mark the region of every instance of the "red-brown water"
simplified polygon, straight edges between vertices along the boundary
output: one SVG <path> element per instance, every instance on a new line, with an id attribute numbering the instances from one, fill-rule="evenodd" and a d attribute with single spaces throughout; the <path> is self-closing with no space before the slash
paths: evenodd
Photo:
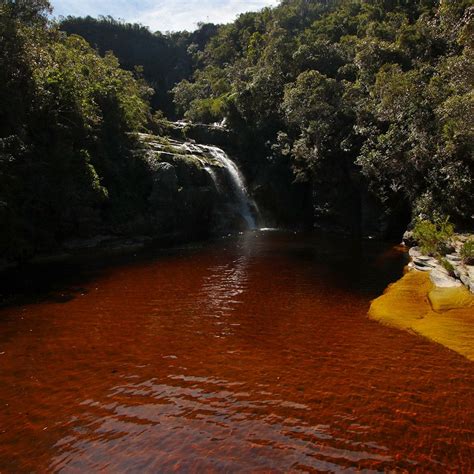
<path id="1" fill-rule="evenodd" d="M 370 299 L 379 295 L 388 283 L 400 277 L 405 258 L 401 251 L 386 246 L 282 233 L 253 233 L 192 248 L 177 249 L 107 267 L 94 265 L 71 266 L 77 288 L 70 298 L 62 298 L 56 281 L 54 294 L 41 294 L 42 301 L 0 310 L 0 472 L 278 472 L 299 471 L 322 472 L 384 471 L 427 472 L 472 472 L 474 465 L 474 365 L 452 351 L 407 333 L 381 326 L 366 317 Z M 52 279 L 53 267 L 44 274 L 44 280 Z"/>

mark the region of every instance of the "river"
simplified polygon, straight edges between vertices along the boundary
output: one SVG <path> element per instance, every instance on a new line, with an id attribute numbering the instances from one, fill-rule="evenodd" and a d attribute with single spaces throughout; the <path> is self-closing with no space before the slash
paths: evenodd
<path id="1" fill-rule="evenodd" d="M 370 301 L 401 276 L 407 257 L 400 248 L 380 243 L 300 233 L 256 231 L 209 242 L 99 262 L 48 265 L 30 271 L 23 299 L 0 310 L 0 473 L 37 472 L 377 472 L 471 472 L 474 468 L 474 365 L 452 351 L 411 334 L 377 324 L 366 317 Z M 2 284 L 19 292 L 14 278 Z"/>

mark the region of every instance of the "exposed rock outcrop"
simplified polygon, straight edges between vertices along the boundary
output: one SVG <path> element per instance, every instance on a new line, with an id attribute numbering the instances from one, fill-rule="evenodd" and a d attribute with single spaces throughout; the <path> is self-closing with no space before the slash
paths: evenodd
<path id="1" fill-rule="evenodd" d="M 163 119 L 156 124 L 157 128 L 156 132 L 160 135 L 165 135 L 170 137 L 175 140 L 182 141 L 194 141 L 202 144 L 219 146 L 224 147 L 232 146 L 237 143 L 238 139 L 235 134 L 224 126 L 215 124 L 215 125 L 194 123 L 184 121 L 172 122 Z"/>
<path id="2" fill-rule="evenodd" d="M 175 233 L 190 237 L 246 228 L 249 220 L 239 207 L 242 203 L 244 190 L 237 189 L 233 180 L 237 169 L 232 161 L 226 157 L 225 153 L 212 147 L 144 134 L 138 135 L 140 146 L 132 152 L 144 161 L 149 171 L 152 183 L 148 199 L 148 223 L 152 234 Z M 230 163 L 233 169 L 228 169 Z M 246 213 L 252 212 L 247 209 Z"/>
<path id="3" fill-rule="evenodd" d="M 474 361 L 474 278 L 474 268 L 464 264 L 460 254 L 461 247 L 468 237 L 456 235 L 452 240 L 453 252 L 445 256 L 442 261 L 424 254 L 416 244 L 412 234 L 405 233 L 404 243 L 414 245 L 408 250 L 411 260 L 403 277 L 385 290 L 384 294 L 372 302 L 369 312 L 369 317 L 389 326 L 414 332 L 443 345 Z"/>
<path id="4" fill-rule="evenodd" d="M 451 349 L 474 361 L 474 296 L 463 286 L 455 288 L 439 288 L 435 287 L 426 272 L 416 271 L 409 271 L 398 281 L 389 286 L 383 295 L 373 301 L 369 311 L 369 317 L 383 324 L 416 333 Z"/>
<path id="5" fill-rule="evenodd" d="M 420 248 L 416 246 L 410 248 L 409 253 L 411 261 L 407 267 L 411 270 L 415 270 L 425 272 L 429 272 L 430 279 L 435 286 L 439 288 L 457 288 L 463 286 L 467 287 L 474 294 L 474 266 L 464 264 L 459 253 L 460 247 L 455 238 L 455 245 L 454 243 L 455 252 L 447 255 L 444 259 L 444 265 L 437 259 L 431 256 L 423 255 Z"/>

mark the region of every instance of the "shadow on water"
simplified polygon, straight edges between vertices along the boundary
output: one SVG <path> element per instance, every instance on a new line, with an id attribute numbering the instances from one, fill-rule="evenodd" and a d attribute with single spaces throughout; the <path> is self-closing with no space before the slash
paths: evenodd
<path id="1" fill-rule="evenodd" d="M 401 275 L 407 257 L 402 249 L 387 243 L 348 240 L 332 235 L 277 232 L 248 232 L 206 243 L 164 250 L 148 250 L 135 256 L 39 267 L 25 288 L 38 288 L 38 304 L 13 306 L 0 311 L 0 409 L 0 472 L 250 472 L 311 472 L 472 472 L 474 456 L 473 366 L 468 361 L 444 348 L 407 333 L 379 325 L 366 317 L 370 300 Z M 52 297 L 61 291 L 74 297 L 58 305 Z"/>
<path id="2" fill-rule="evenodd" d="M 197 241 L 191 243 L 173 246 L 153 245 L 134 251 L 123 250 L 122 252 L 110 254 L 93 251 L 91 253 L 67 257 L 63 259 L 46 263 L 26 263 L 0 271 L 0 308 L 22 304 L 32 304 L 47 301 L 54 303 L 66 303 L 79 296 L 84 296 L 89 291 L 87 286 L 96 279 L 111 273 L 118 268 L 151 262 L 157 259 L 164 259 L 184 253 L 190 253 L 195 252 L 207 245 L 211 245 L 210 241 Z"/>
<path id="3" fill-rule="evenodd" d="M 332 283 L 353 290 L 368 291 L 372 295 L 380 294 L 388 284 L 399 277 L 405 261 L 402 257 L 404 250 L 387 242 L 363 240 L 319 233 L 297 233 L 275 230 L 263 232 L 255 231 L 215 239 L 168 247 L 149 247 L 136 252 L 119 255 L 102 255 L 74 257 L 62 262 L 26 264 L 0 272 L 0 308 L 17 304 L 28 304 L 46 301 L 57 303 L 65 303 L 88 292 L 87 285 L 99 277 L 112 272 L 117 268 L 136 265 L 168 258 L 176 258 L 202 251 L 218 250 L 241 252 L 244 248 L 250 255 L 256 253 L 269 256 L 285 253 L 290 260 L 307 262 L 309 268 L 319 263 L 318 272 L 326 266 L 328 278 L 332 279 Z"/>
<path id="4" fill-rule="evenodd" d="M 318 280 L 327 279 L 331 286 L 358 293 L 365 296 L 374 297 L 381 294 L 390 282 L 394 282 L 402 276 L 404 267 L 408 262 L 408 256 L 405 247 L 396 242 L 352 238 L 319 232 L 298 233 L 273 231 L 269 234 L 251 234 L 236 240 L 236 248 L 246 246 L 250 248 L 250 252 L 269 259 L 276 258 L 286 258 L 289 264 L 295 263 L 306 268 L 306 277 Z"/>

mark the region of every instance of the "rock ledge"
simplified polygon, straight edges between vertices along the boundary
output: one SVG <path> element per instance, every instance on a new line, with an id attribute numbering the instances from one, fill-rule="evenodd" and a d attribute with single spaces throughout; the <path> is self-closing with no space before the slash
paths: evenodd
<path id="1" fill-rule="evenodd" d="M 428 272 L 431 280 L 434 285 L 439 288 L 457 288 L 464 285 L 474 294 L 474 266 L 464 264 L 459 253 L 463 242 L 465 238 L 455 241 L 454 247 L 455 251 L 445 257 L 446 262 L 452 267 L 452 271 L 448 271 L 439 260 L 431 256 L 423 255 L 420 248 L 416 246 L 410 248 L 409 253 L 411 260 L 408 266 L 409 270 Z"/>

